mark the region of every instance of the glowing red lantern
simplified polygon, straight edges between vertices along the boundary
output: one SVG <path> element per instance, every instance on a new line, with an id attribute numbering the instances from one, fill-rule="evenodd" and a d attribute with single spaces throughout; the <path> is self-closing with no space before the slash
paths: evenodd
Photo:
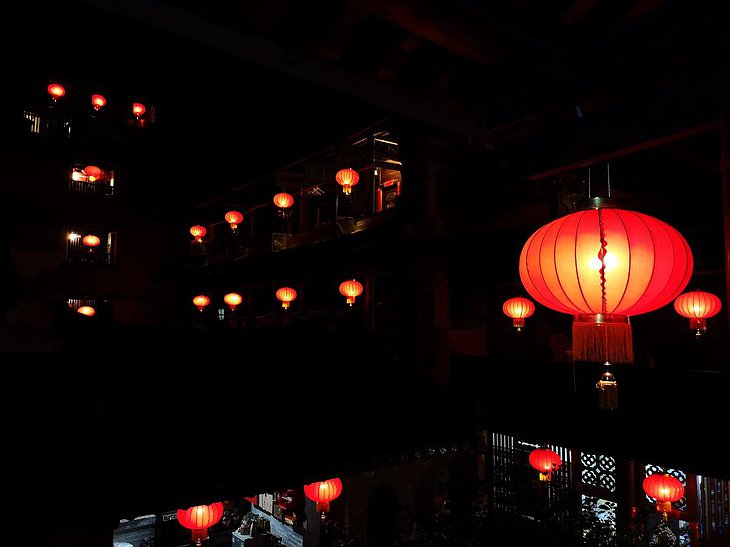
<path id="1" fill-rule="evenodd" d="M 83 170 L 87 177 L 88 181 L 93 182 L 101 178 L 103 174 L 103 170 L 99 167 L 92 165 L 88 165 Z"/>
<path id="2" fill-rule="evenodd" d="M 82 240 L 83 244 L 89 247 L 95 247 L 99 245 L 100 243 L 100 238 L 94 235 L 90 234 L 85 236 Z"/>
<path id="3" fill-rule="evenodd" d="M 95 315 L 95 309 L 91 306 L 80 306 L 76 311 L 80 314 L 84 315 L 88 317 L 91 317 Z"/>
<path id="4" fill-rule="evenodd" d="M 359 174 L 354 170 L 350 168 L 346 168 L 338 171 L 335 178 L 338 184 L 340 184 L 343 188 L 343 193 L 348 196 L 351 192 L 352 186 L 356 185 L 359 181 Z"/>
<path id="5" fill-rule="evenodd" d="M 192 540 L 199 546 L 208 536 L 208 529 L 218 523 L 221 519 L 223 515 L 223 502 L 216 502 L 209 505 L 201 505 L 191 507 L 185 510 L 181 509 L 177 509 L 177 519 L 182 527 L 192 530 Z"/>
<path id="6" fill-rule="evenodd" d="M 520 278 L 527 292 L 543 305 L 560 312 L 574 315 L 573 330 L 573 357 L 578 361 L 633 362 L 633 353 L 629 316 L 651 312 L 669 303 L 681 293 L 691 277 L 693 265 L 692 253 L 684 237 L 673 227 L 655 218 L 641 213 L 614 208 L 594 208 L 564 216 L 540 228 L 528 239 L 522 250 L 519 263 Z"/>
<path id="7" fill-rule="evenodd" d="M 681 482 L 676 478 L 666 473 L 655 473 L 646 477 L 643 482 L 643 490 L 648 496 L 657 500 L 656 510 L 661 512 L 665 521 L 667 520 L 667 514 L 672 508 L 671 504 L 681 499 L 684 495 L 685 489 Z"/>
<path id="8" fill-rule="evenodd" d="M 701 336 L 702 331 L 706 331 L 706 318 L 712 317 L 720 312 L 722 306 L 721 301 L 716 295 L 698 290 L 685 293 L 676 298 L 674 302 L 674 309 L 682 316 L 690 319 L 690 329 L 696 329 L 696 336 Z"/>
<path id="9" fill-rule="evenodd" d="M 140 117 L 143 116 L 146 111 L 146 108 L 142 103 L 136 102 L 132 104 L 132 112 L 138 121 Z"/>
<path id="10" fill-rule="evenodd" d="M 293 288 L 287 287 L 282 287 L 276 291 L 276 298 L 282 302 L 282 308 L 288 309 L 291 301 L 295 300 L 297 296 L 297 292 Z"/>
<path id="11" fill-rule="evenodd" d="M 198 310 L 202 312 L 204 308 L 210 304 L 210 298 L 204 295 L 198 295 L 193 298 L 193 302 L 198 308 Z"/>
<path id="12" fill-rule="evenodd" d="M 244 219 L 243 214 L 237 211 L 233 210 L 225 213 L 225 220 L 229 223 L 232 230 L 236 230 L 239 224 Z"/>
<path id="13" fill-rule="evenodd" d="M 93 108 L 97 111 L 99 111 L 101 107 L 105 106 L 107 102 L 104 96 L 99 94 L 92 94 L 91 101 Z"/>
<path id="14" fill-rule="evenodd" d="M 502 310 L 504 314 L 513 319 L 513 326 L 516 328 L 517 332 L 520 332 L 525 323 L 524 319 L 533 315 L 535 308 L 534 303 L 529 299 L 521 297 L 514 297 L 516 298 L 511 298 L 504 302 Z"/>
<path id="15" fill-rule="evenodd" d="M 274 196 L 273 201 L 276 206 L 282 209 L 290 208 L 293 204 L 294 200 L 293 196 L 287 193 L 283 192 L 284 193 L 279 193 Z"/>
<path id="16" fill-rule="evenodd" d="M 235 311 L 236 307 L 242 302 L 242 297 L 240 294 L 233 292 L 224 295 L 224 302 L 229 305 L 231 311 Z"/>
<path id="17" fill-rule="evenodd" d="M 66 92 L 64 87 L 62 85 L 53 83 L 48 86 L 47 89 L 48 92 L 51 96 L 55 103 L 59 98 L 64 96 Z"/>
<path id="18" fill-rule="evenodd" d="M 543 446 L 532 451 L 529 456 L 529 464 L 540 473 L 539 477 L 541 481 L 551 481 L 551 473 L 562 465 L 562 461 L 559 455 L 554 451 Z"/>
<path id="19" fill-rule="evenodd" d="M 202 242 L 202 238 L 207 234 L 206 228 L 200 225 L 195 225 L 190 228 L 190 232 L 196 242 Z"/>
<path id="20" fill-rule="evenodd" d="M 325 519 L 325 512 L 330 510 L 330 502 L 339 497 L 342 492 L 342 483 L 339 478 L 327 479 L 329 480 L 315 482 L 304 486 L 304 492 L 307 498 L 316 503 L 316 511 L 321 513 L 322 520 Z"/>
<path id="21" fill-rule="evenodd" d="M 352 306 L 355 301 L 356 297 L 362 294 L 363 290 L 363 285 L 354 279 L 348 280 L 340 284 L 339 290 L 342 295 L 346 297 L 346 303 Z"/>

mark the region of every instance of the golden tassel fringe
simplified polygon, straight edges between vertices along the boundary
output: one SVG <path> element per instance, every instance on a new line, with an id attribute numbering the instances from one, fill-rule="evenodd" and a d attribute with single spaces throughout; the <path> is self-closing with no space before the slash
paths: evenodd
<path id="1" fill-rule="evenodd" d="M 575 317 L 572 328 L 573 346 L 573 361 L 624 363 L 633 363 L 633 350 L 631 326 L 627 316 L 597 314 L 595 315 L 579 315 Z"/>

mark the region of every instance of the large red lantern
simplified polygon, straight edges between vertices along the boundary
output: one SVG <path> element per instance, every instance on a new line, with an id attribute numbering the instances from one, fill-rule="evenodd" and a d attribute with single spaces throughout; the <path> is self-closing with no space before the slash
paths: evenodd
<path id="1" fill-rule="evenodd" d="M 242 297 L 240 294 L 233 292 L 224 295 L 224 302 L 229 305 L 231 311 L 235 311 L 236 307 L 242 302 Z"/>
<path id="2" fill-rule="evenodd" d="M 543 305 L 560 312 L 574 315 L 573 330 L 573 357 L 578 361 L 633 362 L 633 352 L 629 317 L 658 309 L 675 299 L 686 286 L 692 274 L 693 258 L 688 243 L 676 229 L 660 220 L 641 213 L 616 208 L 598 207 L 564 216 L 540 228 L 528 239 L 522 250 L 519 263 L 520 278 L 527 292 Z"/>
<path id="3" fill-rule="evenodd" d="M 201 545 L 202 541 L 208 537 L 208 529 L 218 523 L 221 519 L 223 515 L 223 502 L 216 502 L 209 505 L 204 505 L 194 506 L 184 510 L 179 508 L 177 511 L 177 518 L 180 525 L 188 529 L 192 530 L 192 539 L 197 545 Z"/>
<path id="4" fill-rule="evenodd" d="M 100 239 L 98 236 L 91 234 L 85 236 L 82 240 L 83 244 L 89 247 L 95 247 L 99 245 L 100 243 Z"/>
<path id="5" fill-rule="evenodd" d="M 697 290 L 685 293 L 676 298 L 674 302 L 674 309 L 682 316 L 690 319 L 690 329 L 696 329 L 696 336 L 700 336 L 706 329 L 706 319 L 719 313 L 722 306 L 721 301 L 716 295 L 702 291 Z"/>
<path id="6" fill-rule="evenodd" d="M 294 200 L 293 196 L 287 193 L 283 192 L 284 193 L 279 193 L 274 196 L 273 201 L 276 206 L 282 209 L 284 209 L 292 207 Z"/>
<path id="7" fill-rule="evenodd" d="M 195 225 L 190 228 L 190 234 L 194 237 L 194 241 L 198 242 L 202 242 L 202 238 L 207 234 L 206 228 L 200 225 Z"/>
<path id="8" fill-rule="evenodd" d="M 96 312 L 94 308 L 91 306 L 82 306 L 76 309 L 79 314 L 84 315 L 88 317 L 90 317 L 94 316 Z"/>
<path id="9" fill-rule="evenodd" d="M 210 298 L 204 295 L 198 295 L 193 298 L 193 303 L 197 306 L 198 310 L 202 312 L 206 306 L 210 305 Z"/>
<path id="10" fill-rule="evenodd" d="M 343 193 L 348 196 L 351 192 L 352 186 L 356 185 L 359 181 L 359 174 L 354 170 L 350 168 L 339 170 L 335 176 L 337 183 L 341 185 L 343 189 Z"/>
<path id="11" fill-rule="evenodd" d="M 539 472 L 539 477 L 541 481 L 550 481 L 552 472 L 557 469 L 562 465 L 562 460 L 558 454 L 554 451 L 543 446 L 532 451 L 529 456 L 529 462 L 531 466 Z"/>
<path id="12" fill-rule="evenodd" d="M 225 220 L 229 223 L 232 230 L 236 230 L 239 224 L 244 219 L 243 214 L 237 211 L 233 210 L 229 211 L 225 214 Z"/>
<path id="13" fill-rule="evenodd" d="M 504 302 L 502 310 L 504 314 L 513 319 L 513 325 L 516 329 L 518 333 L 525 324 L 524 319 L 533 315 L 535 308 L 534 303 L 529 299 L 521 297 L 514 297 L 516 298 L 511 298 Z"/>
<path id="14" fill-rule="evenodd" d="M 97 111 L 99 111 L 101 107 L 105 106 L 107 102 L 105 97 L 103 95 L 99 94 L 92 94 L 91 101 L 93 108 Z"/>
<path id="15" fill-rule="evenodd" d="M 47 88 L 48 93 L 50 94 L 54 102 L 55 102 L 60 98 L 64 96 L 66 92 L 64 87 L 60 84 L 52 83 Z"/>
<path id="16" fill-rule="evenodd" d="M 316 503 L 316 511 L 321 513 L 322 520 L 325 520 L 325 512 L 330 510 L 330 502 L 339 497 L 342 492 L 342 483 L 339 478 L 327 479 L 329 480 L 315 482 L 304 486 L 304 492 L 307 498 Z"/>
<path id="17" fill-rule="evenodd" d="M 657 511 L 661 512 L 665 521 L 667 520 L 667 514 L 672 508 L 671 504 L 681 499 L 684 495 L 685 489 L 681 482 L 676 478 L 666 473 L 653 473 L 645 478 L 642 485 L 645 493 L 650 497 L 657 500 Z"/>
<path id="18" fill-rule="evenodd" d="M 282 302 L 282 308 L 288 309 L 291 301 L 295 300 L 297 296 L 297 292 L 293 288 L 287 287 L 283 287 L 278 289 L 275 294 L 277 299 Z"/>
<path id="19" fill-rule="evenodd" d="M 346 297 L 346 303 L 351 306 L 352 306 L 355 301 L 356 297 L 362 294 L 363 288 L 362 284 L 354 279 L 348 280 L 340 284 L 339 290 L 342 295 Z"/>
<path id="20" fill-rule="evenodd" d="M 134 102 L 132 106 L 132 112 L 136 119 L 139 120 L 141 116 L 143 116 L 146 111 L 146 108 L 144 104 L 138 102 Z"/>
<path id="21" fill-rule="evenodd" d="M 92 165 L 88 165 L 83 170 L 85 175 L 86 175 L 89 182 L 94 182 L 100 179 L 103 175 L 103 170 L 99 167 Z"/>

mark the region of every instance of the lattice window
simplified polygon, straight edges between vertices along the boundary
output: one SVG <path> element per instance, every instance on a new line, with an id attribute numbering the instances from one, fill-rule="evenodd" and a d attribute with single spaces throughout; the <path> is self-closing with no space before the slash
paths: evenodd
<path id="1" fill-rule="evenodd" d="M 615 458 L 606 455 L 581 452 L 581 481 L 585 484 L 606 490 L 612 493 L 616 491 L 616 462 Z"/>
<path id="2" fill-rule="evenodd" d="M 687 477 L 684 471 L 664 467 L 652 464 L 645 464 L 645 473 L 644 477 L 657 473 L 666 473 L 674 477 L 680 481 L 682 485 L 686 488 L 687 484 Z M 681 511 L 687 511 L 687 501 L 685 496 L 673 504 L 673 506 Z M 647 500 L 653 503 L 654 499 L 645 494 Z"/>
<path id="3" fill-rule="evenodd" d="M 497 433 L 492 433 L 491 440 L 492 463 L 493 475 L 493 484 L 491 500 L 493 506 L 497 508 L 506 509 L 513 509 L 515 502 L 515 495 L 512 484 L 514 472 L 514 450 L 515 438 L 509 435 Z"/>

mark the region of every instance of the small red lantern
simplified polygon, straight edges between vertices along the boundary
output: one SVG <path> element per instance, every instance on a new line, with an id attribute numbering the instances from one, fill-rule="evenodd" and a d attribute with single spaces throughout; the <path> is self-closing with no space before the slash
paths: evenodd
<path id="1" fill-rule="evenodd" d="M 359 174 L 354 170 L 350 168 L 346 168 L 338 171 L 335 178 L 338 184 L 340 184 L 343 188 L 343 192 L 345 195 L 349 195 L 353 186 L 359 183 Z"/>
<path id="2" fill-rule="evenodd" d="M 535 306 L 531 300 L 521 297 L 514 297 L 516 298 L 511 298 L 504 302 L 502 310 L 504 314 L 513 319 L 513 326 L 516 328 L 517 332 L 521 332 L 521 328 L 524 327 L 525 323 L 524 319 L 533 315 L 535 310 Z"/>
<path id="3" fill-rule="evenodd" d="M 242 302 L 242 297 L 240 294 L 233 292 L 224 295 L 224 302 L 229 305 L 231 311 L 235 311 L 236 307 Z"/>
<path id="4" fill-rule="evenodd" d="M 197 545 L 201 545 L 202 541 L 208 538 L 208 529 L 218 523 L 221 519 L 223 515 L 223 502 L 216 502 L 209 505 L 201 505 L 191 507 L 185 510 L 181 509 L 177 509 L 177 519 L 182 527 L 192 530 L 192 539 Z"/>
<path id="5" fill-rule="evenodd" d="M 232 230 L 236 230 L 239 224 L 244 219 L 243 214 L 237 211 L 233 210 L 225 213 L 225 220 L 229 223 Z"/>
<path id="6" fill-rule="evenodd" d="M 98 167 L 93 165 L 89 165 L 84 168 L 84 172 L 89 182 L 94 182 L 98 180 L 102 177 L 103 173 L 102 169 Z"/>
<path id="7" fill-rule="evenodd" d="M 95 315 L 95 309 L 91 306 L 80 306 L 76 311 L 80 314 L 84 315 L 88 317 L 91 317 Z"/>
<path id="8" fill-rule="evenodd" d="M 348 280 L 340 284 L 339 290 L 342 295 L 346 297 L 346 303 L 351 306 L 352 306 L 355 301 L 356 297 L 362 294 L 363 288 L 362 284 L 354 279 Z"/>
<path id="9" fill-rule="evenodd" d="M 101 107 L 106 106 L 107 102 L 104 96 L 100 94 L 92 94 L 91 101 L 93 108 L 97 111 L 99 111 Z"/>
<path id="10" fill-rule="evenodd" d="M 59 98 L 64 96 L 66 92 L 64 87 L 60 84 L 52 83 L 47 88 L 48 93 L 50 94 L 55 103 Z"/>
<path id="11" fill-rule="evenodd" d="M 282 302 L 282 308 L 288 309 L 291 301 L 295 300 L 297 297 L 297 292 L 293 288 L 287 287 L 282 287 L 276 291 L 276 298 Z"/>
<path id="12" fill-rule="evenodd" d="M 721 301 L 716 295 L 697 290 L 681 294 L 674 302 L 674 309 L 682 316 L 690 319 L 690 329 L 696 329 L 696 336 L 699 337 L 706 329 L 706 319 L 719 313 L 722 306 Z"/>
<path id="13" fill-rule="evenodd" d="M 672 508 L 671 503 L 679 500 L 684 496 L 685 490 L 681 482 L 676 478 L 666 473 L 655 473 L 646 477 L 643 482 L 643 490 L 648 496 L 657 500 L 656 511 L 662 512 L 664 522 L 668 520 L 667 514 Z"/>
<path id="14" fill-rule="evenodd" d="M 136 102 L 132 104 L 132 112 L 138 121 L 142 115 L 143 116 L 146 111 L 146 107 L 142 103 Z"/>
<path id="15" fill-rule="evenodd" d="M 202 238 L 207 234 L 206 228 L 200 225 L 195 225 L 190 228 L 190 232 L 196 242 L 202 242 Z"/>
<path id="16" fill-rule="evenodd" d="M 193 302 L 198 308 L 198 310 L 202 312 L 204 308 L 210 304 L 210 298 L 204 295 L 198 295 L 193 298 Z"/>
<path id="17" fill-rule="evenodd" d="M 294 200 L 293 196 L 287 193 L 283 192 L 284 193 L 279 193 L 275 195 L 273 199 L 273 203 L 279 208 L 284 209 L 292 207 Z"/>
<path id="18" fill-rule="evenodd" d="M 82 240 L 83 244 L 89 247 L 97 247 L 100 243 L 100 238 L 92 234 L 90 234 L 85 236 Z"/>
<path id="19" fill-rule="evenodd" d="M 325 512 L 330 510 L 330 502 L 339 497 L 342 492 L 342 483 L 339 478 L 327 479 L 329 480 L 315 482 L 304 486 L 304 492 L 307 498 L 316 503 L 316 511 L 321 513 L 321 519 L 325 520 Z"/>
<path id="20" fill-rule="evenodd" d="M 560 467 L 562 463 L 560 456 L 554 451 L 543 446 L 532 451 L 529 456 L 529 462 L 531 466 L 539 472 L 539 477 L 541 481 L 550 481 L 552 472 Z"/>

